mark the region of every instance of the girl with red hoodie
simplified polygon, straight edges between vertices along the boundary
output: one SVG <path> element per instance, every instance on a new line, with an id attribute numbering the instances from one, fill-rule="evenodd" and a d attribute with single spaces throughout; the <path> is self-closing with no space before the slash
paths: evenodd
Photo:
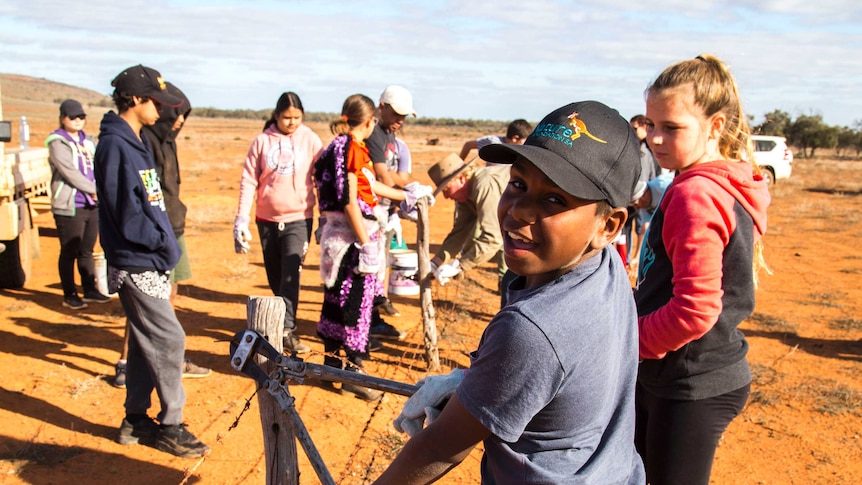
<path id="1" fill-rule="evenodd" d="M 646 91 L 647 142 L 661 167 L 678 172 L 651 219 L 641 252 L 636 297 L 639 319 L 640 358 L 636 396 L 636 446 L 644 461 L 648 483 L 653 485 L 676 484 L 708 484 L 715 450 L 722 433 L 742 409 L 749 395 L 751 375 L 746 356 L 748 345 L 738 325 L 753 312 L 757 270 L 764 267 L 761 238 L 766 230 L 766 210 L 770 200 L 767 184 L 751 161 L 749 131 L 735 81 L 724 64 L 713 56 L 705 55 L 669 66 Z"/>
<path id="2" fill-rule="evenodd" d="M 299 300 L 300 274 L 311 233 L 315 200 L 312 179 L 312 162 L 322 147 L 321 139 L 307 126 L 303 124 L 304 109 L 300 98 L 294 92 L 285 92 L 280 97 L 270 119 L 266 122 L 263 132 L 255 138 L 248 152 L 241 177 L 239 203 L 234 226 L 235 251 L 239 254 L 247 253 L 250 248 L 249 214 L 256 198 L 255 214 L 269 286 L 274 294 L 283 298 L 286 305 L 284 324 L 284 349 L 290 352 L 306 353 L 311 350 L 294 335 L 296 308 Z"/>

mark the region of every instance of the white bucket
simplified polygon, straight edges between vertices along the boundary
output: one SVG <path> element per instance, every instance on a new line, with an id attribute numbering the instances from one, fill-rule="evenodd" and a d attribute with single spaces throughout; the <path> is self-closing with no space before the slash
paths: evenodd
<path id="1" fill-rule="evenodd" d="M 391 272 L 389 278 L 388 293 L 396 295 L 418 295 L 420 292 L 420 287 L 416 279 L 416 274 L 418 270 L 418 255 L 415 250 L 403 249 L 395 249 L 390 251 L 390 266 Z"/>
<path id="2" fill-rule="evenodd" d="M 102 295 L 111 295 L 108 290 L 107 269 L 107 264 L 104 252 L 95 252 L 93 255 L 97 289 Z"/>

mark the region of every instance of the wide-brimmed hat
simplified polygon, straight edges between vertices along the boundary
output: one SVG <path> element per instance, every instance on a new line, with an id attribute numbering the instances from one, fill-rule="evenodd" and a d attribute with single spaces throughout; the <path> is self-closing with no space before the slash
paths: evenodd
<path id="1" fill-rule="evenodd" d="M 471 164 L 475 158 L 466 163 L 456 153 L 450 153 L 446 157 L 429 168 L 427 172 L 436 188 L 433 194 L 435 196 L 446 187 L 446 185 Z"/>
<path id="2" fill-rule="evenodd" d="M 171 94 L 167 90 L 167 86 L 160 73 L 154 69 L 140 65 L 127 68 L 115 77 L 111 84 L 119 92 L 129 96 L 146 97 L 155 99 L 160 104 L 174 108 L 179 107 L 182 103 L 181 99 Z"/>
<path id="3" fill-rule="evenodd" d="M 503 144 L 491 144 L 480 149 L 480 155 L 484 160 L 495 163 L 514 163 L 520 156 L 532 163 L 557 185 L 571 195 L 584 200 L 607 200 L 613 208 L 627 207 L 636 192 L 641 169 L 638 140 L 633 128 L 616 110 L 596 101 L 584 101 L 569 104 L 551 112 L 539 123 L 523 145 Z"/>

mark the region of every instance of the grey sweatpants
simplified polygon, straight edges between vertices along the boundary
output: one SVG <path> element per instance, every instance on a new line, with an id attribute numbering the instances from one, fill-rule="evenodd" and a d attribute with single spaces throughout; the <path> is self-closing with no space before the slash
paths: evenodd
<path id="1" fill-rule="evenodd" d="M 156 298 L 143 293 L 135 284 L 130 276 L 126 274 L 118 293 L 129 323 L 129 349 L 127 361 L 127 372 L 125 409 L 127 414 L 146 414 L 151 405 L 152 390 L 156 389 L 162 407 L 156 419 L 163 425 L 176 425 L 182 423 L 185 395 L 182 383 L 182 371 L 184 360 L 185 334 L 169 300 Z"/>

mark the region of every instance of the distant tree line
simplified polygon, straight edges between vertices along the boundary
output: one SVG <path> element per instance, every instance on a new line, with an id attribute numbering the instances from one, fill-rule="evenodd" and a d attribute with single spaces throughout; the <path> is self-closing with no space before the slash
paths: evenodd
<path id="1" fill-rule="evenodd" d="M 492 120 L 470 119 L 440 118 L 421 117 L 411 120 L 410 124 L 422 126 L 441 127 L 451 127 L 485 129 L 491 131 L 505 129 L 508 122 L 504 122 Z M 208 107 L 200 108 L 195 107 L 193 115 L 208 118 L 251 119 L 265 121 L 271 116 L 271 109 L 258 110 L 244 109 L 228 110 Z M 338 113 L 318 112 L 306 112 L 304 117 L 305 121 L 327 123 L 339 117 Z"/>
<path id="2" fill-rule="evenodd" d="M 775 110 L 764 115 L 764 121 L 756 125 L 752 124 L 753 134 L 784 136 L 789 144 L 799 150 L 798 156 L 813 158 L 817 149 L 833 149 L 838 157 L 849 155 L 859 157 L 862 153 L 862 120 L 856 120 L 853 128 L 834 126 L 824 123 L 821 115 L 800 115 L 794 119 L 787 113 L 781 110 Z M 409 122 L 418 126 L 468 128 L 491 132 L 505 130 L 507 122 L 483 119 L 465 119 L 420 117 Z M 209 107 L 196 108 L 193 115 L 208 118 L 251 119 L 265 121 L 271 116 L 271 109 L 254 110 L 250 109 L 221 109 Z M 338 117 L 338 113 L 318 112 L 306 112 L 305 121 L 327 123 Z M 112 106 L 109 98 L 98 105 Z M 751 122 L 753 117 L 749 116 Z"/>
<path id="3" fill-rule="evenodd" d="M 836 157 L 851 153 L 858 157 L 862 154 L 862 120 L 857 120 L 854 124 L 854 128 L 827 125 L 823 120 L 821 115 L 801 115 L 794 119 L 786 112 L 779 110 L 775 110 L 764 115 L 765 120 L 761 124 L 752 126 L 752 132 L 756 134 L 782 136 L 787 139 L 788 144 L 798 148 L 801 157 L 814 157 L 816 149 L 834 149 Z"/>

